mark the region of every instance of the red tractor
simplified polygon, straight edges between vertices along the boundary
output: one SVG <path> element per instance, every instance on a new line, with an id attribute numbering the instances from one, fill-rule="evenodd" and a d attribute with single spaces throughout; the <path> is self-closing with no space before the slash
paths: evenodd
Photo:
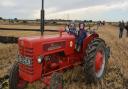
<path id="1" fill-rule="evenodd" d="M 16 63 L 13 66 L 10 73 L 9 84 L 9 88 L 12 89 L 23 89 L 26 85 L 28 83 L 32 83 L 38 80 L 41 80 L 44 84 L 48 86 L 49 89 L 63 89 L 63 74 L 65 71 L 80 65 L 84 68 L 84 73 L 87 81 L 93 82 L 97 82 L 98 81 L 103 77 L 110 54 L 109 49 L 105 43 L 105 41 L 100 38 L 98 34 L 94 33 L 90 34 L 89 32 L 88 35 L 84 40 L 80 52 L 75 51 L 75 43 L 76 41 L 74 36 L 69 34 L 66 32 L 60 32 L 60 34 L 59 35 L 49 36 L 43 36 L 27 37 L 23 37 L 19 38 L 18 43 L 19 51 L 17 59 L 18 59 Z M 40 25 L 44 27 L 44 24 Z M 42 12 L 44 12 L 43 9 Z"/>

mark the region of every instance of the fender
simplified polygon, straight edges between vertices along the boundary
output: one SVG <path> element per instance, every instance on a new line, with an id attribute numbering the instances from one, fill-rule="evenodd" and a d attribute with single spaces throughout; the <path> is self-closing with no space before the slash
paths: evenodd
<path id="1" fill-rule="evenodd" d="M 94 39 L 100 36 L 96 33 L 94 33 L 90 35 L 88 34 L 86 38 L 84 39 L 83 44 L 83 52 L 84 52 L 90 42 Z"/>

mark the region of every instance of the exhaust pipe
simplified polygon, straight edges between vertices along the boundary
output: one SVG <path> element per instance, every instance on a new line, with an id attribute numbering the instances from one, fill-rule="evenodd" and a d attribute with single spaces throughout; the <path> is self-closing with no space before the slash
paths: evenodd
<path id="1" fill-rule="evenodd" d="M 45 20 L 45 15 L 44 4 L 44 0 L 42 0 L 42 6 L 41 13 L 41 17 L 40 22 L 41 20 L 40 24 L 41 34 L 41 36 L 43 36 L 44 30 L 45 26 L 44 28 L 45 22 L 44 18 Z"/>

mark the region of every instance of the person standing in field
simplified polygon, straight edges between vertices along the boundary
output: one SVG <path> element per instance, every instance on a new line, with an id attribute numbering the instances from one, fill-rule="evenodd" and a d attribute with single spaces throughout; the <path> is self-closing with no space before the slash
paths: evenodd
<path id="1" fill-rule="evenodd" d="M 119 38 L 122 38 L 124 29 L 125 27 L 124 21 L 120 22 L 119 23 L 119 30 L 120 30 L 119 34 Z"/>
<path id="2" fill-rule="evenodd" d="M 126 35 L 128 38 L 128 23 L 127 21 L 125 28 L 127 32 Z"/>

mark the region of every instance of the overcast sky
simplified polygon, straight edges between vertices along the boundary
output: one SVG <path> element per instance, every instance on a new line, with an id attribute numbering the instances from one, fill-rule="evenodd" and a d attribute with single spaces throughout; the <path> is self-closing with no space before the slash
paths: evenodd
<path id="1" fill-rule="evenodd" d="M 46 19 L 77 19 L 86 20 L 84 19 L 91 20 L 89 19 L 96 20 L 100 20 L 115 21 L 124 20 L 128 20 L 128 0 L 45 0 Z M 14 18 L 16 17 L 22 19 L 36 19 L 40 18 L 40 12 L 41 4 L 41 0 L 0 0 L 0 17 L 9 18 Z"/>

